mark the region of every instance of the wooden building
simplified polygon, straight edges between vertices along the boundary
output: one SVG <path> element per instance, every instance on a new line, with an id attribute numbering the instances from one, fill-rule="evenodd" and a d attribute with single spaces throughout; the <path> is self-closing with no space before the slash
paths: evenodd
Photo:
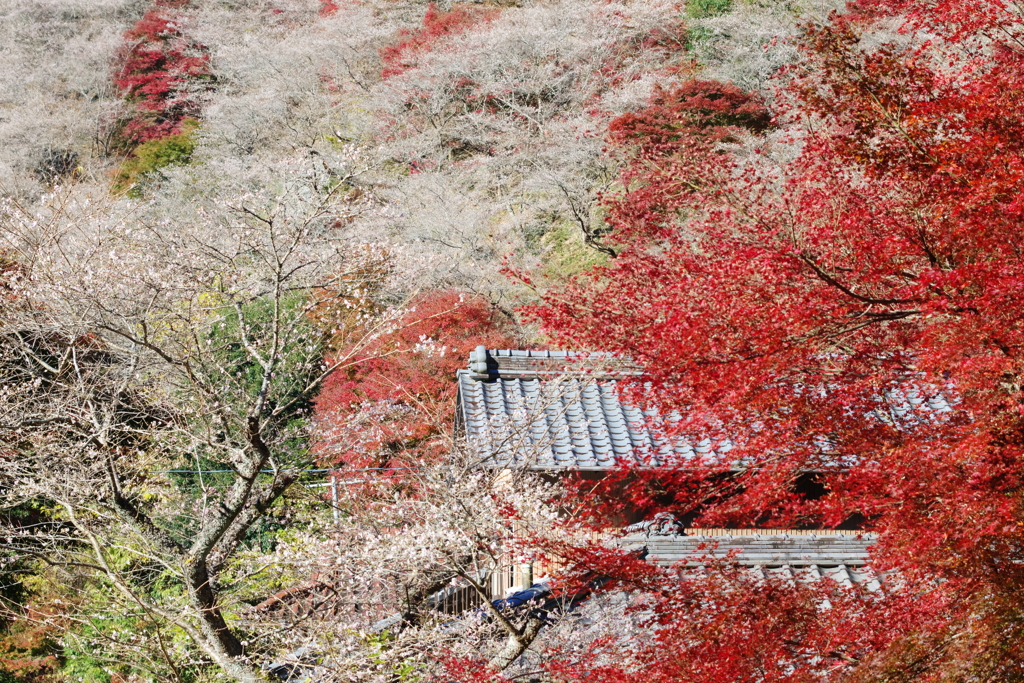
<path id="1" fill-rule="evenodd" d="M 527 350 L 489 350 L 480 346 L 470 354 L 468 367 L 458 372 L 457 427 L 482 466 L 507 469 L 529 469 L 555 478 L 570 472 L 597 479 L 621 463 L 634 463 L 649 467 L 684 466 L 690 461 L 728 457 L 728 442 L 715 453 L 709 439 L 665 438 L 657 427 L 663 417 L 622 400 L 621 384 L 641 376 L 642 368 L 606 354 Z M 699 556 L 708 545 L 717 545 L 716 554 L 738 551 L 735 561 L 755 572 L 784 574 L 803 581 L 828 576 L 842 583 L 864 583 L 873 589 L 878 581 L 867 567 L 869 547 L 875 536 L 855 530 L 711 529 L 686 528 L 685 522 L 669 530 L 644 522 L 627 511 L 620 523 L 632 530 L 619 541 L 626 547 L 643 551 L 650 561 L 666 566 Z M 510 565 L 492 579 L 492 590 L 497 598 L 508 592 L 529 587 L 543 568 Z"/>

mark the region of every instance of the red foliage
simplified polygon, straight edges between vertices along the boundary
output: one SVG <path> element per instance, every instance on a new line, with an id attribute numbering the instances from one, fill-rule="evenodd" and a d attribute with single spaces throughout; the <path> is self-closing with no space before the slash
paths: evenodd
<path id="1" fill-rule="evenodd" d="M 735 86 L 714 81 L 691 80 L 681 84 L 669 93 L 657 87 L 649 107 L 639 113 L 628 113 L 610 123 L 611 140 L 620 145 L 639 144 L 643 154 L 665 155 L 674 153 L 672 146 L 692 145 L 698 141 L 720 142 L 729 138 L 734 126 L 757 131 L 766 129 L 770 119 L 767 110 L 753 97 Z"/>
<path id="2" fill-rule="evenodd" d="M 338 4 L 332 0 L 320 0 L 321 6 L 319 13 L 320 16 L 325 17 L 334 15 L 339 9 Z"/>
<path id="3" fill-rule="evenodd" d="M 199 104 L 188 90 L 188 85 L 199 79 L 210 77 L 209 60 L 202 46 L 188 39 L 182 31 L 183 14 L 173 10 L 187 3 L 161 1 L 143 16 L 125 35 L 126 42 L 120 70 L 114 77 L 114 83 L 123 97 L 135 107 L 135 113 L 125 126 L 123 137 L 133 145 L 179 133 L 185 120 L 198 114 Z"/>
<path id="4" fill-rule="evenodd" d="M 628 199 L 613 203 L 612 220 L 621 224 L 620 234 L 624 234 L 632 225 L 643 224 L 647 231 L 662 223 L 672 231 L 679 195 L 697 191 L 709 181 L 708 159 L 716 156 L 717 146 L 733 141 L 741 130 L 762 131 L 768 127 L 770 116 L 761 101 L 731 85 L 712 81 L 688 80 L 669 92 L 657 89 L 648 108 L 640 112 L 625 114 L 609 124 L 611 142 L 629 151 L 633 156 L 623 173 L 623 181 L 630 190 Z"/>
<path id="5" fill-rule="evenodd" d="M 325 436 L 321 447 L 328 462 L 357 467 L 398 467 L 409 458 L 435 455 L 438 445 L 434 439 L 445 426 L 453 424 L 455 413 L 455 372 L 464 366 L 470 351 L 480 344 L 494 349 L 514 346 L 507 327 L 498 319 L 495 309 L 482 299 L 450 290 L 429 292 L 420 296 L 400 322 L 397 330 L 359 351 L 351 370 L 337 372 L 328 379 L 316 401 L 316 417 Z"/>
<path id="6" fill-rule="evenodd" d="M 898 680 L 1006 680 L 1017 678 L 1024 655 L 1005 635 L 1021 628 L 1024 456 L 1024 259 L 1024 113 L 1018 98 L 1024 88 L 1023 21 L 999 3 L 862 0 L 856 22 L 840 16 L 821 29 L 807 29 L 805 61 L 779 97 L 778 121 L 803 143 L 795 159 L 782 165 L 757 149 L 740 158 L 728 152 L 741 127 L 756 134 L 768 121 L 759 105 L 728 87 L 694 83 L 613 124 L 611 141 L 629 155 L 625 192 L 605 201 L 622 250 L 620 257 L 571 283 L 532 311 L 565 346 L 612 350 L 645 363 L 654 391 L 647 399 L 682 413 L 677 431 L 733 441 L 728 462 L 744 457 L 747 467 L 729 478 L 729 496 L 708 484 L 707 471 L 683 468 L 671 473 L 667 507 L 706 524 L 835 526 L 856 517 L 881 534 L 872 562 L 903 577 L 884 598 L 852 601 L 828 594 L 832 609 L 808 612 L 823 596 L 724 590 L 707 584 L 684 620 L 674 595 L 689 595 L 676 579 L 649 608 L 670 627 L 652 643 L 633 643 L 623 665 L 593 663 L 563 674 L 571 680 L 632 680 L 632 665 L 648 680 L 802 680 L 897 676 Z M 929 32 L 909 48 L 859 40 L 872 26 L 873 15 L 907 12 L 907 29 Z M 818 471 L 825 496 L 811 500 L 792 493 L 797 476 Z M 625 493 L 651 504 L 652 477 L 637 476 Z M 728 461 L 707 464 L 724 477 Z"/>
<path id="7" fill-rule="evenodd" d="M 498 14 L 498 10 L 493 8 L 486 9 L 461 6 L 455 6 L 448 12 L 439 11 L 432 1 L 428 6 L 423 21 L 423 27 L 415 31 L 403 30 L 399 33 L 399 41 L 380 50 L 380 56 L 384 66 L 381 75 L 385 78 L 400 74 L 407 70 L 416 67 L 419 56 L 430 51 L 447 38 L 458 36 L 474 25 L 492 20 Z"/>
<path id="8" fill-rule="evenodd" d="M 38 681 L 59 680 L 60 660 L 54 653 L 57 649 L 52 639 L 56 635 L 53 627 L 32 625 L 28 619 L 7 625 L 0 621 L 0 674 L 5 674 L 11 681 Z"/>

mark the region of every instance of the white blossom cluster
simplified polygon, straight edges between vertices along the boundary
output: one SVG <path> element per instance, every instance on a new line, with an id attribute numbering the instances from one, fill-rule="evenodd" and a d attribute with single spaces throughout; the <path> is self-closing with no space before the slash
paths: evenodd
<path id="1" fill-rule="evenodd" d="M 345 480 L 336 504 L 343 513 L 333 522 L 326 518 L 289 538 L 268 555 L 247 557 L 246 564 L 291 577 L 293 584 L 304 588 L 258 606 L 247 614 L 252 628 L 265 632 L 282 651 L 301 651 L 320 680 L 384 680 L 405 668 L 427 676 L 438 667 L 437 656 L 442 650 L 461 656 L 493 657 L 510 635 L 485 607 L 461 616 L 445 612 L 435 596 L 459 590 L 474 596 L 477 604 L 492 599 L 488 586 L 495 574 L 508 567 L 533 560 L 542 541 L 562 537 L 558 487 L 533 473 L 479 469 L 473 457 L 454 444 L 450 456 L 440 463 L 421 463 L 391 477 L 372 474 Z M 518 623 L 524 616 L 512 613 L 507 619 Z"/>

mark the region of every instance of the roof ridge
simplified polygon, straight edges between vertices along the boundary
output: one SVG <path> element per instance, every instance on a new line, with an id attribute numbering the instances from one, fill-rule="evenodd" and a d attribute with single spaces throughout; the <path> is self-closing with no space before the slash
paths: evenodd
<path id="1" fill-rule="evenodd" d="M 469 353 L 468 371 L 478 378 L 519 378 L 571 374 L 584 374 L 594 377 L 613 377 L 625 375 L 640 375 L 643 370 L 641 366 L 630 359 L 618 356 L 610 352 L 536 349 L 489 349 L 481 344 Z"/>

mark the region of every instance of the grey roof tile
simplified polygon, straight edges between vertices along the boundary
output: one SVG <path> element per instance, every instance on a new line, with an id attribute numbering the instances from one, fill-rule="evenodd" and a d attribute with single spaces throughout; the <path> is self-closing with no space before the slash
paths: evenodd
<path id="1" fill-rule="evenodd" d="M 672 460 L 714 455 L 706 439 L 703 446 L 680 439 L 667 440 L 652 433 L 651 425 L 658 415 L 623 403 L 618 390 L 621 379 L 639 374 L 638 366 L 601 353 L 577 354 L 566 352 L 526 350 L 490 350 L 479 348 L 470 355 L 470 369 L 459 371 L 460 421 L 471 444 L 494 466 L 525 465 L 538 469 L 608 469 L 643 454 L 650 464 L 659 465 Z"/>
<path id="2" fill-rule="evenodd" d="M 638 377 L 642 370 L 635 364 L 601 353 L 528 350 L 488 350 L 480 346 L 470 354 L 469 367 L 458 373 L 460 404 L 459 422 L 472 446 L 489 465 L 504 466 L 511 464 L 536 468 L 607 469 L 643 458 L 643 464 L 656 466 L 684 464 L 688 461 L 723 459 L 732 447 L 728 440 L 714 445 L 709 438 L 665 438 L 653 428 L 659 417 L 654 410 L 642 410 L 623 401 L 618 390 L 623 380 Z M 940 419 L 953 410 L 951 402 L 932 386 L 909 384 L 884 390 L 874 417 L 888 424 L 926 419 Z M 673 412 L 662 424 L 682 421 L 683 417 Z"/>
<path id="3" fill-rule="evenodd" d="M 685 572 L 703 571 L 711 558 L 730 558 L 730 562 L 747 568 L 758 577 L 780 577 L 809 582 L 829 578 L 845 586 L 860 585 L 870 591 L 878 590 L 886 579 L 868 567 L 869 547 L 877 540 L 874 534 L 836 534 L 819 535 L 803 533 L 768 532 L 764 534 L 736 533 L 717 533 L 713 536 L 691 535 L 645 537 L 642 533 L 628 535 L 618 541 L 624 548 L 646 549 L 648 560 L 662 567 L 679 567 Z"/>
<path id="4" fill-rule="evenodd" d="M 711 557 L 721 558 L 733 555 L 736 564 L 772 567 L 815 567 L 824 572 L 829 567 L 864 567 L 869 559 L 868 549 L 876 540 L 875 535 L 868 533 L 853 535 L 794 535 L 779 533 L 775 535 L 724 535 L 712 536 L 690 535 L 644 537 L 641 533 L 624 537 L 622 542 L 626 547 L 644 545 L 647 549 L 648 557 L 656 563 L 666 566 L 678 563 L 700 564 L 703 559 Z"/>

